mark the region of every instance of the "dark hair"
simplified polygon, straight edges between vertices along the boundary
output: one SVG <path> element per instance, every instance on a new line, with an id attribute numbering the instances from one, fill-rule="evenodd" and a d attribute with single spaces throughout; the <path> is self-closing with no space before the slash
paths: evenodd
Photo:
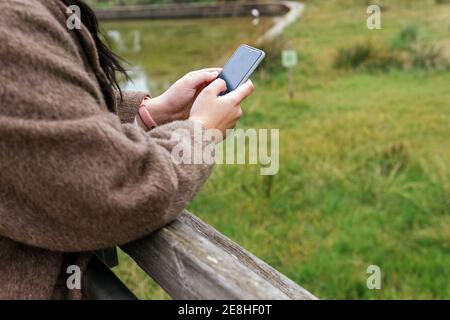
<path id="1" fill-rule="evenodd" d="M 117 79 L 117 73 L 121 74 L 125 79 L 129 79 L 125 68 L 121 64 L 122 59 L 117 55 L 111 51 L 107 44 L 102 40 L 102 36 L 96 15 L 92 8 L 82 0 L 62 0 L 66 6 L 77 5 L 80 9 L 82 23 L 88 28 L 95 42 L 99 57 L 100 64 L 107 77 L 109 84 L 119 90 L 121 97 L 122 95 Z"/>

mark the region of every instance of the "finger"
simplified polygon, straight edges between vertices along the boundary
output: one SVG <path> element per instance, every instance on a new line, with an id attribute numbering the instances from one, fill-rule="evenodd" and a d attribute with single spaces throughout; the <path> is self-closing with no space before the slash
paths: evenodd
<path id="1" fill-rule="evenodd" d="M 252 93 L 254 89 L 254 86 L 251 80 L 248 80 L 247 82 L 243 84 L 233 91 L 223 96 L 229 98 L 239 103 L 242 101 Z"/>
<path id="2" fill-rule="evenodd" d="M 187 78 L 189 82 L 190 85 L 194 88 L 196 88 L 202 85 L 207 84 L 208 84 L 218 77 L 219 72 L 215 71 L 197 71 L 199 72 L 194 72 L 188 73 Z"/>
<path id="3" fill-rule="evenodd" d="M 212 68 L 208 68 L 192 71 L 186 74 L 187 77 L 191 77 L 199 73 L 208 72 L 214 72 L 219 74 L 221 72 L 223 68 L 213 67 Z"/>
<path id="4" fill-rule="evenodd" d="M 203 90 L 207 92 L 213 94 L 217 96 L 221 93 L 227 90 L 226 82 L 225 81 L 219 78 L 215 80 Z"/>
<path id="5" fill-rule="evenodd" d="M 212 67 L 210 68 L 206 68 L 198 70 L 192 71 L 192 73 L 203 72 L 219 72 L 219 74 L 222 70 L 222 68 L 216 67 Z"/>

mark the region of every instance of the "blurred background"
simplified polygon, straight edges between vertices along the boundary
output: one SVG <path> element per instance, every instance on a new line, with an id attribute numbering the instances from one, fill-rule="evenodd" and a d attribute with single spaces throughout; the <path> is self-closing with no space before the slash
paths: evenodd
<path id="1" fill-rule="evenodd" d="M 110 44 L 128 63 L 133 82 L 123 84 L 125 89 L 148 90 L 155 96 L 163 92 L 174 81 L 190 70 L 222 65 L 240 43 L 257 45 L 266 52 L 266 59 L 253 77 L 256 90 L 243 106 L 244 115 L 238 126 L 242 128 L 280 128 L 280 172 L 274 176 L 260 176 L 258 165 L 217 165 L 210 179 L 188 209 L 229 237 L 322 299 L 363 299 L 450 298 L 450 5 L 450 0 L 306 0 L 303 14 L 271 41 L 257 42 L 282 16 L 263 16 L 254 11 L 240 17 L 122 20 L 100 22 Z M 169 297 L 121 252 L 121 263 L 114 270 L 140 298 L 165 299 Z M 96 9 L 123 5 L 181 3 L 190 1 L 138 0 L 90 0 Z M 288 73 L 281 63 L 281 52 L 286 49 L 296 50 L 299 64 L 292 68 L 294 95 L 291 100 L 288 91 Z M 380 266 L 382 274 L 382 290 L 369 290 L 366 285 L 367 267 L 372 264 Z M 366 25 L 370 3 L 381 7 L 381 29 L 369 30 Z"/>

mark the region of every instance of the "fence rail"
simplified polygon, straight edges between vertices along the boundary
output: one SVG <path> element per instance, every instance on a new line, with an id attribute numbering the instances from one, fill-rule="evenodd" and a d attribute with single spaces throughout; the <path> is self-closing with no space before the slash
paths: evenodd
<path id="1" fill-rule="evenodd" d="M 256 9 L 261 16 L 277 16 L 286 14 L 290 8 L 282 2 L 269 1 L 271 2 L 229 2 L 225 4 L 210 3 L 168 4 L 161 5 L 157 4 L 134 6 L 119 6 L 111 8 L 96 8 L 96 14 L 100 20 L 120 20 L 143 19 L 167 19 L 190 18 L 225 17 L 250 16 L 253 9 Z"/>
<path id="2" fill-rule="evenodd" d="M 195 216 L 184 210 L 179 218 L 167 226 L 147 237 L 122 247 L 125 252 L 131 256 L 142 269 L 165 289 L 172 298 L 177 299 L 301 299 L 308 300 L 317 298 L 306 290 L 214 229 Z"/>

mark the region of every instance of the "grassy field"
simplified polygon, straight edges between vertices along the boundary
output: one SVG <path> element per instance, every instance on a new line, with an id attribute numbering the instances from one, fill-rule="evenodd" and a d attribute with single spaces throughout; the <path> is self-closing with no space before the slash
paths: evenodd
<path id="1" fill-rule="evenodd" d="M 210 179 L 189 208 L 193 212 L 226 235 L 322 299 L 363 299 L 450 298 L 450 72 L 442 70 L 426 70 L 422 68 L 392 69 L 385 72 L 335 69 L 333 63 L 338 49 L 368 40 L 388 46 L 406 24 L 417 25 L 425 42 L 436 43 L 450 36 L 450 4 L 437 4 L 433 1 L 386 1 L 382 15 L 382 30 L 368 30 L 365 25 L 367 1 L 342 1 L 308 1 L 302 19 L 287 29 L 284 36 L 299 53 L 300 62 L 294 74 L 296 93 L 292 102 L 287 95 L 286 72 L 278 67 L 255 78 L 256 92 L 244 105 L 244 117 L 239 126 L 243 128 L 280 128 L 280 171 L 274 178 L 271 196 L 267 197 L 268 178 L 260 176 L 258 166 L 217 166 Z M 122 262 L 116 271 L 142 298 L 160 299 L 168 296 L 122 255 Z M 379 265 L 382 273 L 382 290 L 369 290 L 366 286 L 366 268 L 372 264 Z"/>

